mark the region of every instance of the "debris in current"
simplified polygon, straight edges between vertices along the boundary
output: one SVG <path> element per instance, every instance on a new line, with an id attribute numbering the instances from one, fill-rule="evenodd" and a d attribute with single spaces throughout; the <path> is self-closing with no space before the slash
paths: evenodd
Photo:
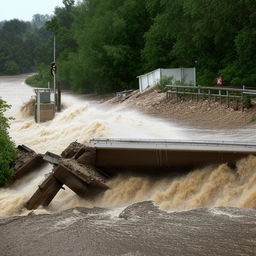
<path id="1" fill-rule="evenodd" d="M 29 200 L 26 205 L 26 208 L 30 210 L 38 208 L 40 205 L 44 206 L 48 206 L 60 189 L 65 185 L 67 186 L 72 190 L 78 195 L 82 197 L 89 194 L 93 194 L 94 195 L 109 188 L 106 184 L 106 177 L 94 167 L 95 163 L 95 158 L 96 152 L 95 148 L 89 147 L 85 145 L 80 144 L 76 142 L 72 142 L 62 153 L 60 158 L 58 156 L 49 152 L 45 155 L 44 159 L 51 163 L 55 164 L 55 166 L 50 174 L 39 187 L 37 190 Z"/>
<path id="2" fill-rule="evenodd" d="M 42 154 L 38 154 L 34 151 L 28 147 L 24 145 L 19 145 L 17 149 L 17 155 L 15 164 L 14 169 L 14 173 L 13 181 L 14 181 L 23 177 L 34 170 L 35 170 L 36 167 L 39 167 L 44 163 Z"/>

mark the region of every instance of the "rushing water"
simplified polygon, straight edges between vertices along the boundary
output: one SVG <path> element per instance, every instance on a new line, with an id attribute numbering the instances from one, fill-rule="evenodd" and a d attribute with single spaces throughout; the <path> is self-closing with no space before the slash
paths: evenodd
<path id="1" fill-rule="evenodd" d="M 0 96 L 13 106 L 7 114 L 16 118 L 11 123 L 10 134 L 17 145 L 24 144 L 41 153 L 48 151 L 60 153 L 73 141 L 84 143 L 88 142 L 91 138 L 101 137 L 116 138 L 136 138 L 194 140 L 200 139 L 256 142 L 255 125 L 242 129 L 215 130 L 205 129 L 196 129 L 189 127 L 183 127 L 178 124 L 147 116 L 118 106 L 112 107 L 85 100 L 81 97 L 68 94 L 63 95 L 64 110 L 56 115 L 54 120 L 40 124 L 36 124 L 32 117 L 28 117 L 20 111 L 22 105 L 30 99 L 33 94 L 33 90 L 23 82 L 26 76 L 0 77 Z M 175 177 L 167 175 L 163 177 L 153 177 L 121 175 L 108 182 L 109 189 L 97 198 L 80 199 L 77 195 L 67 188 L 59 192 L 47 209 L 37 209 L 34 213 L 54 213 L 76 207 L 99 207 L 111 209 L 112 212 L 120 212 L 128 206 L 134 203 L 150 200 L 161 209 L 171 212 L 176 211 L 185 211 L 207 206 L 208 210 L 187 212 L 193 222 L 193 214 L 207 218 L 213 215 L 235 217 L 240 216 L 239 223 L 243 223 L 242 216 L 247 217 L 255 214 L 255 212 L 241 209 L 246 208 L 256 209 L 256 157 L 251 156 L 238 162 L 235 169 L 231 169 L 225 164 L 197 169 L 183 176 Z M 17 182 L 10 188 L 0 189 L 0 216 L 26 215 L 23 205 L 28 200 L 51 169 L 49 165 L 45 166 Z M 49 231 L 50 234 L 63 230 L 84 219 L 88 220 L 87 225 L 95 225 L 96 233 L 100 231 L 96 225 L 104 226 L 107 222 L 120 228 L 113 228 L 113 237 L 118 240 L 117 235 L 121 232 L 125 232 L 124 239 L 133 237 L 137 237 L 141 230 L 129 231 L 128 225 L 135 225 L 131 219 L 129 223 L 117 222 L 115 218 L 105 219 L 106 214 L 95 209 L 94 215 L 77 214 L 73 216 L 70 211 L 60 216 L 60 220 L 52 226 L 58 231 Z M 160 243 L 158 247 L 159 254 L 153 253 L 141 246 L 136 249 L 120 246 L 119 250 L 122 254 L 109 250 L 109 254 L 104 254 L 92 252 L 86 255 L 169 255 L 165 253 L 172 247 L 165 247 Z M 155 229 L 158 223 L 164 226 L 164 220 L 174 221 L 173 216 L 162 212 L 151 206 L 144 205 L 142 210 L 148 212 L 149 216 L 140 222 L 141 229 L 153 221 L 157 222 L 150 228 Z M 249 249 L 249 254 L 243 254 L 248 246 L 256 246 L 250 235 L 244 250 L 235 255 L 253 255 Z M 159 236 L 163 238 L 166 232 L 174 236 L 171 225 L 166 231 L 159 231 Z M 216 206 L 229 207 L 238 207 L 239 214 L 233 214 L 231 208 L 217 208 L 209 209 Z M 176 255 L 189 255 L 189 249 L 186 254 L 173 245 L 173 253 L 181 252 Z M 152 245 L 157 249 L 157 242 L 153 243 L 154 235 L 148 235 Z M 138 216 L 140 207 L 135 205 L 132 209 Z M 228 247 L 226 255 L 232 255 L 232 248 Z M 177 218 L 182 218 L 186 215 L 176 214 Z M 176 220 L 178 225 L 184 224 L 184 219 L 180 222 Z M 142 238 L 141 243 L 145 243 L 146 238 Z M 24 255 L 34 255 L 26 251 Z M 195 224 L 188 224 L 196 229 Z M 204 225 L 199 220 L 198 225 Z M 168 238 L 163 243 L 169 242 Z M 255 230 L 255 218 L 253 229 Z M 207 228 L 204 232 L 210 232 Z M 72 255 L 84 255 L 78 253 Z M 19 218 L 14 220 L 19 222 Z M 225 218 L 221 221 L 225 223 Z M 62 255 L 67 255 L 64 251 Z"/>

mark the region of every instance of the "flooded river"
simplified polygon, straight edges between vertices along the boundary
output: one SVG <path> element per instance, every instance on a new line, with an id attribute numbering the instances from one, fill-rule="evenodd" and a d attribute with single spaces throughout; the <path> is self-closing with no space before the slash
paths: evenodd
<path id="1" fill-rule="evenodd" d="M 8 188 L 0 190 L 0 237 L 0 245 L 1 255 L 82 255 L 246 255 L 256 255 L 256 157 L 251 156 L 238 162 L 236 168 L 232 169 L 225 164 L 196 169 L 188 174 L 175 177 L 167 174 L 163 177 L 138 176 L 120 175 L 107 183 L 110 189 L 98 197 L 81 199 L 69 189 L 61 190 L 48 208 L 41 208 L 31 213 L 23 209 L 24 203 L 28 200 L 51 169 L 49 164 Z M 64 110 L 56 115 L 54 120 L 37 125 L 33 119 L 20 111 L 22 105 L 30 99 L 34 90 L 24 83 L 25 75 L 13 77 L 0 77 L 0 96 L 13 106 L 6 115 L 16 117 L 11 123 L 10 134 L 17 145 L 24 144 L 41 153 L 48 151 L 60 154 L 72 141 L 85 143 L 94 138 L 130 138 L 239 141 L 256 143 L 255 125 L 240 129 L 216 130 L 185 127 L 173 122 L 169 122 L 116 106 L 112 107 L 86 100 L 82 97 L 69 94 L 63 94 Z"/>

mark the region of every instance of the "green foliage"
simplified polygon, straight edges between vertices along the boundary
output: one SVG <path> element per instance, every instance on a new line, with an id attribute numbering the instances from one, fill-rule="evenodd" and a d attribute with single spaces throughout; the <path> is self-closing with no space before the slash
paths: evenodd
<path id="1" fill-rule="evenodd" d="M 36 74 L 27 78 L 26 81 L 27 84 L 34 87 L 45 88 L 49 87 L 48 86 L 48 82 L 52 82 L 53 79 L 50 73 L 50 67 L 42 64 L 37 67 L 39 71 L 40 72 Z"/>
<path id="2" fill-rule="evenodd" d="M 13 60 L 9 60 L 5 63 L 4 68 L 6 73 L 11 75 L 18 74 L 19 72 L 19 67 L 16 62 L 12 61 Z"/>
<path id="3" fill-rule="evenodd" d="M 84 0 L 75 5 L 73 0 L 63 0 L 64 6 L 55 8 L 55 16 L 45 24 L 48 30 L 56 34 L 58 74 L 64 85 L 68 88 L 78 92 L 96 92 L 100 93 L 135 88 L 139 87 L 136 76 L 159 68 L 196 67 L 197 71 L 197 84 L 204 85 L 215 85 L 216 77 L 221 75 L 226 85 L 238 86 L 242 85 L 256 87 L 256 66 L 255 62 L 256 52 L 256 2 L 249 0 L 242 1 L 238 0 L 174 0 L 170 1 L 164 0 Z M 53 41 L 51 36 L 45 44 L 38 47 L 36 52 L 37 58 L 35 63 L 47 65 L 51 62 Z M 0 69 L 9 58 L 12 53 L 6 46 L 0 45 L 5 50 L 2 57 L 0 49 Z M 1 65 L 1 57 L 4 61 Z M 14 60 L 20 66 L 18 62 Z"/>
<path id="4" fill-rule="evenodd" d="M 243 106 L 248 109 L 249 108 L 252 106 L 251 96 L 247 95 L 246 95 L 243 100 Z"/>
<path id="5" fill-rule="evenodd" d="M 0 151 L 0 186 L 2 186 L 8 183 L 13 175 L 13 171 L 12 167 L 14 163 L 16 155 L 15 145 L 14 144 L 11 140 L 8 133 L 9 124 L 8 123 L 8 118 L 4 117 L 4 113 L 10 106 L 6 104 L 7 103 L 0 99 L 0 146 L 1 144 Z"/>
<path id="6" fill-rule="evenodd" d="M 156 84 L 158 85 L 156 85 L 159 90 L 163 92 L 165 92 L 169 89 L 165 86 L 168 85 L 172 85 L 173 83 L 173 77 L 164 77 Z"/>
<path id="7" fill-rule="evenodd" d="M 29 72 L 34 71 L 35 64 L 38 60 L 37 56 L 38 50 L 36 50 L 42 48 L 42 44 L 48 40 L 49 35 L 43 27 L 42 29 L 42 24 L 50 17 L 42 15 L 35 15 L 32 23 L 20 21 L 16 19 L 8 21 L 3 22 L 0 28 L 0 75 L 12 75 L 16 74 Z"/>
<path id="8" fill-rule="evenodd" d="M 51 32 L 56 33 L 59 29 L 59 23 L 57 18 L 55 17 L 54 16 L 51 20 L 46 22 L 46 29 Z"/>
<path id="9" fill-rule="evenodd" d="M 32 21 L 31 23 L 33 27 L 37 29 L 41 29 L 45 24 L 45 23 L 51 19 L 49 15 L 45 14 L 47 15 L 36 14 L 34 15 L 33 16 Z"/>
<path id="10" fill-rule="evenodd" d="M 255 123 L 256 121 L 256 115 L 252 115 L 254 116 L 251 118 L 252 119 L 247 122 L 249 123 Z"/>

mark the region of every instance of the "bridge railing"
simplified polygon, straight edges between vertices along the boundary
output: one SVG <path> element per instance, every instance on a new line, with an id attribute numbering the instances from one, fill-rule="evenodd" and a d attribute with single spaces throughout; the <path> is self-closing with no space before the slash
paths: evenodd
<path id="1" fill-rule="evenodd" d="M 238 109 L 238 104 L 240 103 L 242 111 L 244 110 L 244 101 L 246 97 L 256 98 L 256 90 L 248 89 L 247 90 L 244 86 L 242 89 L 238 88 L 217 87 L 201 86 L 193 86 L 173 85 L 165 85 L 168 89 L 166 93 L 167 98 L 169 98 L 173 96 L 176 96 L 177 101 L 180 97 L 191 96 L 192 100 L 195 95 L 197 101 L 201 98 L 214 98 L 214 100 L 219 99 L 219 100 L 221 104 L 224 99 L 226 102 L 228 107 L 229 107 L 231 102 L 235 101 Z"/>

